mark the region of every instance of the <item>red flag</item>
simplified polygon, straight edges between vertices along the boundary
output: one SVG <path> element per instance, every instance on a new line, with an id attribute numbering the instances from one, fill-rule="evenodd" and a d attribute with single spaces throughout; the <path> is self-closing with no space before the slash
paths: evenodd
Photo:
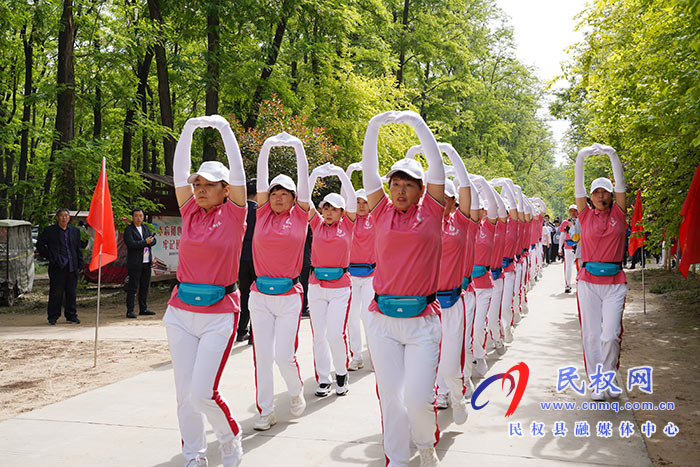
<path id="1" fill-rule="evenodd" d="M 628 248 L 628 253 L 631 257 L 637 249 L 645 244 L 644 229 L 642 223 L 642 216 L 643 216 L 641 200 L 641 190 L 637 191 L 635 204 L 631 221 L 630 220 L 631 232 Z"/>
<path id="2" fill-rule="evenodd" d="M 88 224 L 96 231 L 92 254 L 92 259 L 88 270 L 93 271 L 98 268 L 99 261 L 100 249 L 102 254 L 101 265 L 103 266 L 116 260 L 118 256 L 117 251 L 112 204 L 107 180 L 106 167 L 106 160 L 103 158 L 100 176 L 93 195 L 87 219 Z"/>
<path id="3" fill-rule="evenodd" d="M 679 234 L 679 245 L 681 249 L 682 257 L 679 266 L 679 271 L 687 278 L 688 271 L 691 264 L 700 263 L 700 165 L 698 165 L 693 178 L 687 195 L 680 212 L 684 218 L 681 224 Z"/>

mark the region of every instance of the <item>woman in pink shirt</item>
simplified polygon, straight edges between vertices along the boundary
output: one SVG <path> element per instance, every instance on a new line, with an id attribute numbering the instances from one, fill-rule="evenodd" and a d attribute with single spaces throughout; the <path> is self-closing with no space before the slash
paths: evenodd
<path id="1" fill-rule="evenodd" d="M 352 289 L 347 325 L 350 354 L 352 359 L 348 366 L 348 371 L 356 371 L 364 367 L 362 355 L 362 339 L 361 324 L 369 310 L 369 306 L 374 296 L 373 282 L 374 270 L 376 266 L 375 251 L 375 231 L 373 218 L 370 212 L 365 189 L 355 191 L 357 202 L 357 215 L 350 256 L 349 272 L 351 277 Z M 355 170 L 361 170 L 361 163 L 353 163 L 348 166 L 346 173 L 349 179 Z"/>
<path id="2" fill-rule="evenodd" d="M 189 467 L 207 466 L 206 454 L 207 444 L 204 423 L 204 415 L 212 426 L 219 441 L 223 466 L 238 466 L 242 458 L 241 427 L 233 418 L 226 402 L 218 391 L 219 381 L 234 341 L 240 308 L 240 296 L 236 286 L 242 242 L 246 226 L 246 202 L 245 179 L 242 160 L 236 140 L 226 119 L 218 115 L 188 119 L 176 146 L 173 165 L 173 175 L 177 198 L 182 218 L 182 233 L 179 245 L 179 262 L 177 270 L 179 285 L 174 288 L 163 321 L 166 329 L 173 367 L 183 454 Z M 214 127 L 221 133 L 229 163 L 230 171 L 222 163 L 213 161 L 204 162 L 196 173 L 190 175 L 190 148 L 194 129 Z"/>
<path id="3" fill-rule="evenodd" d="M 319 206 L 321 214 L 312 207 L 308 218 L 313 233 L 312 252 L 312 273 L 310 277 L 308 293 L 310 318 L 312 327 L 315 371 L 318 387 L 315 393 L 316 397 L 326 397 L 330 392 L 332 382 L 330 372 L 332 359 L 336 374 L 336 394 L 340 396 L 346 395 L 349 389 L 347 370 L 347 345 L 345 332 L 351 291 L 351 280 L 348 271 L 356 211 L 356 198 L 352 184 L 342 168 L 329 164 L 325 164 L 312 170 L 309 185 L 312 191 L 318 177 L 336 176 L 340 178 L 347 201 L 338 193 L 328 193 Z"/>
<path id="4" fill-rule="evenodd" d="M 491 258 L 491 268 L 490 272 L 492 276 L 494 285 L 492 292 L 487 315 L 487 322 L 488 334 L 492 341 L 498 355 L 503 355 L 506 351 L 501 328 L 501 304 L 503 295 L 504 283 L 503 269 L 502 269 L 507 229 L 507 212 L 505 204 L 499 193 L 494 190 L 495 199 L 498 206 L 498 211 L 499 221 L 496 225 L 496 234 L 494 237 L 494 245 Z"/>
<path id="5" fill-rule="evenodd" d="M 603 372 L 616 372 L 619 366 L 619 357 L 622 329 L 622 317 L 626 295 L 626 278 L 621 266 L 624 257 L 626 226 L 626 189 L 622 166 L 615 150 L 609 146 L 596 144 L 579 151 L 575 167 L 575 194 L 581 231 L 581 257 L 583 265 L 578 274 L 577 294 L 585 367 L 589 377 L 601 367 Z M 614 195 L 612 183 L 606 178 L 598 178 L 591 183 L 590 202 L 587 198 L 584 183 L 584 159 L 593 154 L 607 154 L 611 161 L 615 180 Z M 593 392 L 592 400 L 604 400 L 606 394 Z M 619 396 L 619 392 L 608 389 L 609 395 L 613 397 Z"/>
<path id="6" fill-rule="evenodd" d="M 374 367 L 382 418 L 385 456 L 390 467 L 406 466 L 410 458 L 410 444 L 412 440 L 418 449 L 422 466 L 433 466 L 439 463 L 434 447 L 439 440 L 434 386 L 440 351 L 441 326 L 439 317 L 440 305 L 436 298 L 442 245 L 441 236 L 444 207 L 444 192 L 445 174 L 442 156 L 432 133 L 420 116 L 414 112 L 384 112 L 370 119 L 363 144 L 363 183 L 375 223 L 377 265 L 374 275 L 375 300 L 371 303 L 365 326 L 370 353 Z M 389 123 L 406 123 L 413 127 L 419 138 L 429 165 L 426 177 L 419 162 L 411 159 L 402 159 L 395 163 L 387 175 L 391 200 L 386 196 L 378 170 L 377 140 L 380 126 Z"/>
<path id="7" fill-rule="evenodd" d="M 296 357 L 297 339 L 301 314 L 303 289 L 299 279 L 303 261 L 303 251 L 308 224 L 310 193 L 308 182 L 308 165 L 303 145 L 299 139 L 283 132 L 266 140 L 261 149 L 257 165 L 257 198 L 256 225 L 252 246 L 254 266 L 258 278 L 251 286 L 249 305 L 253 334 L 256 392 L 256 405 L 260 415 L 254 426 L 254 430 L 265 431 L 276 423 L 274 408 L 273 361 L 275 361 L 286 384 L 290 398 L 290 411 L 293 416 L 301 416 L 306 406 L 303 395 L 303 386 Z M 288 175 L 279 174 L 268 183 L 268 162 L 270 149 L 276 146 L 288 146 L 294 148 L 296 154 L 298 187 Z"/>

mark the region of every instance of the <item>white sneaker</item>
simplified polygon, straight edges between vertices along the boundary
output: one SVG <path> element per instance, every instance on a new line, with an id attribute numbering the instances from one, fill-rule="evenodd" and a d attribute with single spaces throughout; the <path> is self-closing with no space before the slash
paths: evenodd
<path id="1" fill-rule="evenodd" d="M 605 392 L 595 393 L 597 392 L 592 392 L 591 395 L 591 399 L 594 401 L 604 401 L 605 399 Z"/>
<path id="2" fill-rule="evenodd" d="M 475 361 L 476 365 L 475 366 L 475 370 L 476 374 L 480 377 L 483 377 L 488 371 L 488 365 L 485 358 L 480 358 Z"/>
<path id="3" fill-rule="evenodd" d="M 456 425 L 460 425 L 464 424 L 467 420 L 468 416 L 467 403 L 464 398 L 460 398 L 460 400 L 456 404 L 453 400 L 452 409 L 453 419 Z"/>
<path id="4" fill-rule="evenodd" d="M 522 314 L 527 314 L 529 313 L 529 309 L 528 304 L 527 302 L 523 302 L 522 310 Z"/>
<path id="5" fill-rule="evenodd" d="M 243 432 L 239 431 L 238 435 L 228 442 L 220 445 L 220 450 L 223 467 L 237 467 L 241 463 L 243 452 L 241 441 Z"/>
<path id="6" fill-rule="evenodd" d="M 449 405 L 448 398 L 447 394 L 437 394 L 436 399 L 436 408 L 440 410 L 447 409 Z"/>
<path id="7" fill-rule="evenodd" d="M 189 460 L 185 465 L 185 467 L 207 467 L 208 465 L 208 461 L 206 457 L 196 456 L 198 457 Z"/>
<path id="8" fill-rule="evenodd" d="M 297 417 L 302 415 L 305 410 L 306 404 L 305 400 L 302 392 L 298 395 L 290 397 L 290 411 L 293 416 Z"/>
<path id="9" fill-rule="evenodd" d="M 352 371 L 356 371 L 363 368 L 364 364 L 362 359 L 353 359 L 348 366 L 347 370 Z"/>
<path id="10" fill-rule="evenodd" d="M 349 375 L 348 374 L 341 376 L 336 376 L 336 394 L 339 396 L 343 396 L 347 394 L 349 390 Z"/>
<path id="11" fill-rule="evenodd" d="M 514 313 L 513 320 L 514 324 L 519 324 L 521 320 L 521 313 L 519 309 L 514 309 Z"/>
<path id="12" fill-rule="evenodd" d="M 261 415 L 255 423 L 254 428 L 257 431 L 265 431 L 269 430 L 272 426 L 276 424 L 276 420 L 274 412 L 268 415 L 264 416 Z"/>
<path id="13" fill-rule="evenodd" d="M 503 342 L 504 341 L 498 340 L 494 341 L 494 345 L 495 349 L 499 356 L 500 355 L 504 355 L 506 351 L 506 348 Z"/>
<path id="14" fill-rule="evenodd" d="M 509 344 L 513 342 L 513 327 L 509 325 L 505 327 L 504 334 L 504 341 Z"/>
<path id="15" fill-rule="evenodd" d="M 464 397 L 468 399 L 471 398 L 475 388 L 473 382 L 471 381 L 471 377 L 467 377 L 469 378 L 465 378 L 466 383 L 465 384 L 466 388 L 465 390 Z"/>
<path id="16" fill-rule="evenodd" d="M 321 383 L 315 392 L 315 396 L 320 397 L 325 397 L 329 395 L 331 390 L 331 384 L 327 383 Z"/>
<path id="17" fill-rule="evenodd" d="M 435 450 L 432 446 L 431 448 L 419 449 L 420 460 L 421 460 L 420 467 L 434 467 L 439 465 L 439 459 L 436 454 Z"/>

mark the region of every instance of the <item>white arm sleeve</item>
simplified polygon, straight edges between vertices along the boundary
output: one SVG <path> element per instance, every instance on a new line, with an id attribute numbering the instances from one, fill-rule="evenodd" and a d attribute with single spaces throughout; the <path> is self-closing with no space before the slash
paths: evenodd
<path id="1" fill-rule="evenodd" d="M 445 176 L 444 165 L 441 152 L 438 147 L 437 142 L 431 130 L 420 115 L 412 111 L 402 111 L 396 113 L 395 123 L 404 123 L 409 125 L 413 128 L 421 143 L 422 151 L 428 163 L 428 169 L 426 173 L 426 179 L 427 183 L 435 185 L 444 185 Z"/>
<path id="2" fill-rule="evenodd" d="M 511 183 L 506 182 L 510 179 L 500 178 L 496 178 L 491 181 L 494 185 L 502 187 L 501 195 L 507 199 L 511 209 L 517 209 L 517 204 L 514 191 Z"/>
<path id="3" fill-rule="evenodd" d="M 480 210 L 480 196 L 478 190 L 473 183 L 472 184 L 470 180 L 471 196 L 470 210 Z"/>
<path id="4" fill-rule="evenodd" d="M 518 185 L 513 185 L 513 188 L 516 196 L 517 206 L 517 211 L 521 213 L 525 213 L 525 208 L 523 200 L 523 195 L 521 187 Z"/>
<path id="5" fill-rule="evenodd" d="M 420 145 L 415 145 L 408 149 L 405 155 L 405 158 L 415 159 L 415 155 L 422 153 L 422 146 Z"/>
<path id="6" fill-rule="evenodd" d="M 265 141 L 260 151 L 257 163 L 257 173 L 256 188 L 258 193 L 264 193 L 268 191 L 269 187 L 269 175 L 268 162 L 270 149 L 272 146 L 271 138 L 265 139 Z"/>
<path id="7" fill-rule="evenodd" d="M 187 180 L 190 174 L 191 168 L 191 157 L 190 153 L 193 134 L 194 130 L 199 126 L 199 118 L 190 118 L 185 124 L 176 146 L 174 154 L 173 167 L 173 179 L 175 188 L 184 187 L 188 185 Z"/>
<path id="8" fill-rule="evenodd" d="M 332 166 L 332 170 L 333 174 L 337 175 L 341 182 L 342 187 L 341 191 L 346 201 L 346 208 L 347 212 L 354 213 L 357 211 L 357 206 L 356 195 L 354 189 L 350 180 L 346 173 L 341 168 L 336 166 Z"/>
<path id="9" fill-rule="evenodd" d="M 456 177 L 459 182 L 460 187 L 464 187 L 471 188 L 470 178 L 462 159 L 455 149 L 449 143 L 439 143 L 438 146 L 441 152 L 444 152 L 448 157 L 452 165 L 456 175 Z"/>
<path id="10" fill-rule="evenodd" d="M 245 172 L 243 166 L 243 162 L 238 143 L 232 130 L 228 124 L 223 128 L 219 129 L 223 140 L 224 146 L 228 160 L 229 168 L 229 184 L 233 186 L 246 186 L 246 181 Z"/>
<path id="11" fill-rule="evenodd" d="M 379 168 L 377 147 L 379 128 L 386 120 L 388 112 L 374 116 L 369 122 L 363 142 L 362 161 L 363 186 L 368 195 L 382 189 L 382 182 L 379 173 Z"/>
<path id="12" fill-rule="evenodd" d="M 495 193 L 488 183 L 487 183 L 483 177 L 479 176 L 474 176 L 472 179 L 472 186 L 475 186 L 479 192 L 479 196 L 484 197 L 488 203 L 487 212 L 487 217 L 491 220 L 497 219 L 498 215 L 498 207 L 497 202 L 495 197 Z"/>
<path id="13" fill-rule="evenodd" d="M 593 147 L 585 147 L 578 152 L 575 164 L 574 177 L 574 192 L 575 198 L 583 198 L 587 197 L 587 192 L 585 186 L 584 163 L 586 157 L 595 153 Z"/>
<path id="14" fill-rule="evenodd" d="M 615 178 L 615 185 L 614 189 L 616 193 L 626 193 L 626 185 L 622 165 L 620 160 L 615 150 L 610 146 L 595 143 L 593 147 L 598 149 L 599 151 L 608 155 L 612 165 L 614 180 Z"/>
<path id="15" fill-rule="evenodd" d="M 505 218 L 507 215 L 506 207 L 504 202 L 502 198 L 499 193 L 496 192 L 490 184 L 489 185 L 490 191 L 492 191 L 497 205 L 497 214 L 499 218 Z"/>
<path id="16" fill-rule="evenodd" d="M 346 174 L 350 179 L 354 171 L 361 171 L 362 169 L 362 164 L 361 162 L 357 162 L 349 165 L 346 170 Z"/>
<path id="17" fill-rule="evenodd" d="M 268 167 L 269 151 L 271 147 L 278 146 L 286 146 L 291 147 L 295 150 L 297 165 L 297 202 L 309 203 L 310 199 L 308 164 L 303 144 L 299 139 L 284 132 L 283 132 L 267 139 L 264 143 L 258 161 L 258 172 L 257 188 L 258 192 L 265 192 L 269 187 L 268 175 L 269 177 Z"/>

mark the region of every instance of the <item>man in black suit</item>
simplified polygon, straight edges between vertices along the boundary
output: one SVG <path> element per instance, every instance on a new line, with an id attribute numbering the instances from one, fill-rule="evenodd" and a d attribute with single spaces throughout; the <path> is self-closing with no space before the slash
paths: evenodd
<path id="1" fill-rule="evenodd" d="M 128 250 L 127 259 L 127 265 L 129 278 L 126 302 L 127 309 L 126 318 L 138 318 L 134 311 L 134 300 L 137 287 L 139 290 L 139 315 L 155 315 L 155 313 L 147 309 L 147 299 L 150 282 L 152 263 L 152 248 L 156 242 L 155 236 L 151 234 L 147 225 L 143 224 L 145 216 L 143 210 L 135 207 L 132 211 L 132 223 L 125 228 L 124 235 L 124 240 Z"/>
<path id="2" fill-rule="evenodd" d="M 36 246 L 40 254 L 49 260 L 49 272 L 50 285 L 48 305 L 48 323 L 53 326 L 61 315 L 61 308 L 65 296 L 65 316 L 68 323 L 77 324 L 81 323 L 77 316 L 76 301 L 78 277 L 83 268 L 83 260 L 81 246 L 81 238 L 79 229 L 69 224 L 70 218 L 68 208 L 59 208 L 56 213 L 57 223 L 46 228 L 38 238 Z"/>

